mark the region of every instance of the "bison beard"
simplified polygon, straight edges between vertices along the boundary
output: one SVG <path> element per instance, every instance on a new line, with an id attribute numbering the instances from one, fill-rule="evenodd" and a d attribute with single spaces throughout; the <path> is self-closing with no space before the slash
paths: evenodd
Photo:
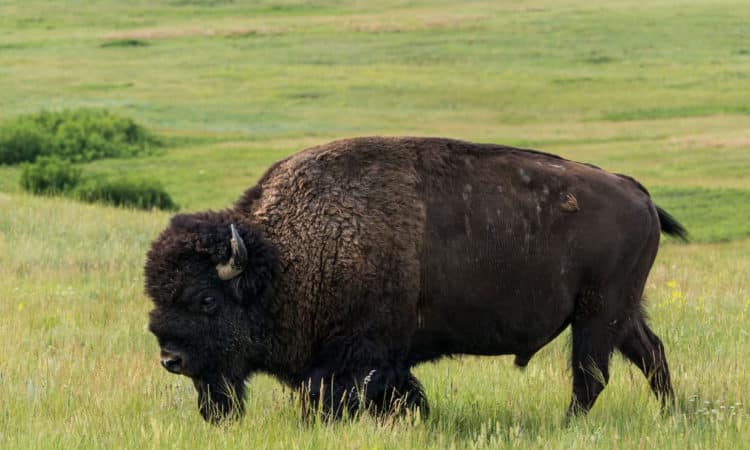
<path id="1" fill-rule="evenodd" d="M 201 380 L 194 377 L 193 382 L 198 395 L 198 405 L 201 416 L 207 421 L 213 423 L 219 423 L 227 419 L 235 419 L 244 414 L 244 406 L 245 380 L 231 381 L 224 379 L 216 379 L 212 381 Z"/>
<path id="2" fill-rule="evenodd" d="M 365 409 L 383 413 L 418 408 L 424 415 L 429 408 L 421 386 L 410 370 L 416 365 L 454 354 L 515 355 L 518 366 L 525 366 L 537 351 L 570 326 L 572 330 L 572 394 L 567 416 L 588 412 L 609 379 L 609 359 L 616 349 L 644 373 L 654 393 L 667 405 L 674 398 L 663 344 L 646 322 L 642 299 L 644 286 L 659 246 L 660 232 L 685 239 L 686 231 L 675 219 L 652 202 L 646 189 L 632 178 L 536 151 L 444 139 L 371 137 L 338 141 L 306 150 L 275 164 L 231 209 L 178 215 L 152 244 L 145 267 L 146 291 L 154 303 L 149 326 L 162 347 L 163 365 L 170 372 L 191 376 L 197 390 L 200 414 L 213 424 L 244 413 L 245 378 L 256 372 L 266 372 L 301 393 L 305 412 L 320 406 L 331 418 Z"/>

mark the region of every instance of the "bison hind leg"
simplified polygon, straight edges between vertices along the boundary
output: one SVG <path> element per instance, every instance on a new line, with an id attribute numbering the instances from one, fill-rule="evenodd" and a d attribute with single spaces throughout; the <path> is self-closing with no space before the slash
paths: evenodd
<path id="1" fill-rule="evenodd" d="M 651 331 L 643 318 L 639 317 L 618 345 L 618 349 L 623 355 L 640 369 L 649 381 L 652 390 L 665 406 L 674 402 L 674 397 L 671 380 L 663 344 L 657 335 Z"/>
<path id="2" fill-rule="evenodd" d="M 595 319 L 573 323 L 572 330 L 572 358 L 573 386 L 573 396 L 568 411 L 568 417 L 575 415 L 586 414 L 591 408 L 609 380 L 609 366 L 610 358 L 615 346 L 615 337 L 607 325 L 601 321 Z"/>

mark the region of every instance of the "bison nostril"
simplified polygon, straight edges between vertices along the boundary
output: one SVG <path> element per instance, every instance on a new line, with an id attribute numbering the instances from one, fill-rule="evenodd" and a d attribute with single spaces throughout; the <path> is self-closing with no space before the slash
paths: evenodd
<path id="1" fill-rule="evenodd" d="M 166 369 L 170 372 L 177 374 L 181 374 L 181 360 L 178 358 L 174 359 L 162 359 L 161 363 L 165 369 Z"/>
<path id="2" fill-rule="evenodd" d="M 161 355 L 161 363 L 163 367 L 171 373 L 180 374 L 183 372 L 183 361 L 181 357 L 177 354 L 162 350 Z"/>

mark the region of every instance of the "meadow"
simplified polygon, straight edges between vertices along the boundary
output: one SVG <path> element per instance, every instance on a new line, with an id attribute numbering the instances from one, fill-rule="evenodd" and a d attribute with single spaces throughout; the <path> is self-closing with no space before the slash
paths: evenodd
<path id="1" fill-rule="evenodd" d="M 744 448 L 750 444 L 750 66 L 750 6 L 732 1 L 687 0 L 623 1 L 544 0 L 524 2 L 478 0 L 268 1 L 195 0 L 60 2 L 0 0 L 0 121 L 46 109 L 96 107 L 131 117 L 157 133 L 165 144 L 156 154 L 140 158 L 100 160 L 83 165 L 87 173 L 144 173 L 159 178 L 183 211 L 226 208 L 276 160 L 311 145 L 356 135 L 434 135 L 536 148 L 634 176 L 692 233 L 690 245 L 665 239 L 645 290 L 652 327 L 665 343 L 677 396 L 675 411 L 663 414 L 639 371 L 616 354 L 611 379 L 589 416 L 563 425 L 563 414 L 570 397 L 567 331 L 533 358 L 526 370 L 514 368 L 511 357 L 463 357 L 420 366 L 416 371 L 432 404 L 432 416 L 411 420 L 369 417 L 333 424 L 304 425 L 288 389 L 261 375 L 250 380 L 246 415 L 239 423 L 219 428 L 205 424 L 198 414 L 191 381 L 170 375 L 158 365 L 158 344 L 145 328 L 150 304 L 143 292 L 142 266 L 149 243 L 167 223 L 171 214 L 82 204 L 67 199 L 30 196 L 19 189 L 19 167 L 0 167 L 0 448 Z"/>

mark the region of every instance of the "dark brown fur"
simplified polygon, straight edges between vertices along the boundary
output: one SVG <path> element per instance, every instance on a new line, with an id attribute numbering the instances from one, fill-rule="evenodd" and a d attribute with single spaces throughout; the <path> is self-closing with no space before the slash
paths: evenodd
<path id="1" fill-rule="evenodd" d="M 146 267 L 147 292 L 156 302 L 150 326 L 163 347 L 178 348 L 191 362 L 184 369 L 196 381 L 204 417 L 211 418 L 206 406 L 214 404 L 222 415 L 231 411 L 224 395 L 214 394 L 221 379 L 242 396 L 246 376 L 262 370 L 293 386 L 307 385 L 312 402 L 325 396 L 328 411 L 359 407 L 357 399 L 339 400 L 357 387 L 369 404 L 389 408 L 393 397 L 406 397 L 407 405 L 427 407 L 421 388 L 409 371 L 415 364 L 453 354 L 514 355 L 523 367 L 535 352 L 572 324 L 574 395 L 569 412 L 588 411 L 603 387 L 598 372 L 607 380 L 609 355 L 617 347 L 650 377 L 654 391 L 665 400 L 672 393 L 661 341 L 646 326 L 642 311 L 642 291 L 659 243 L 660 217 L 669 218 L 671 234 L 684 235 L 681 226 L 654 205 L 644 188 L 632 179 L 540 152 L 445 139 L 372 137 L 338 141 L 305 150 L 276 164 L 230 210 L 177 216 L 152 246 Z M 229 223 L 235 223 L 248 246 L 252 263 L 237 279 L 225 282 L 217 278 L 214 265 L 229 259 Z M 220 294 L 223 302 L 209 314 L 200 312 L 200 294 L 189 294 L 198 285 Z"/>

